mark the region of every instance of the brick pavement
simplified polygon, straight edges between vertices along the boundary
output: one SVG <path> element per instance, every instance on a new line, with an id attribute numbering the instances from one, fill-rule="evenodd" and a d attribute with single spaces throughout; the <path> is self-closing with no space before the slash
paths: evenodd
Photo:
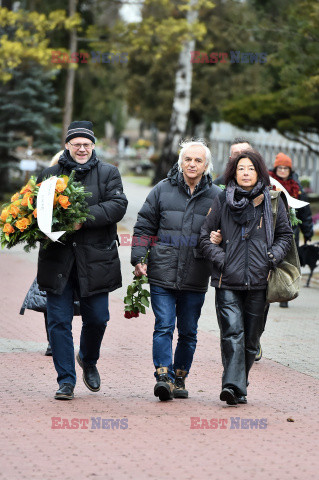
<path id="1" fill-rule="evenodd" d="M 43 355 L 46 343 L 43 316 L 34 312 L 26 312 L 24 316 L 17 315 L 24 296 L 35 275 L 35 265 L 26 259 L 0 252 L 1 321 L 0 325 L 1 371 L 0 379 L 1 445 L 2 456 L 0 479 L 64 479 L 103 479 L 107 480 L 136 479 L 218 479 L 301 480 L 318 478 L 318 392 L 319 380 L 265 359 L 254 366 L 251 374 L 247 405 L 228 407 L 219 401 L 221 366 L 218 339 L 209 332 L 199 332 L 198 346 L 192 371 L 187 383 L 190 393 L 190 399 L 161 403 L 152 394 L 154 383 L 151 356 L 151 345 L 153 318 L 150 313 L 137 319 L 127 320 L 123 318 L 121 301 L 115 295 L 111 296 L 111 318 L 104 338 L 99 368 L 102 381 L 101 391 L 95 394 L 86 389 L 80 377 L 80 370 L 77 365 L 78 379 L 74 400 L 69 402 L 55 401 L 53 396 L 57 386 L 55 372 L 51 358 Z M 84 420 L 89 428 L 69 429 L 52 429 L 52 417 L 70 420 L 75 418 Z M 104 419 L 104 426 L 110 425 L 107 419 L 127 419 L 127 428 L 93 429 L 91 417 Z M 230 428 L 238 416 L 244 426 L 250 423 L 245 419 L 267 419 L 267 428 Z M 201 420 L 193 420 L 194 425 L 209 426 L 210 419 L 220 420 L 218 429 L 191 428 L 191 416 Z M 74 343 L 79 342 L 80 320 L 74 318 Z"/>

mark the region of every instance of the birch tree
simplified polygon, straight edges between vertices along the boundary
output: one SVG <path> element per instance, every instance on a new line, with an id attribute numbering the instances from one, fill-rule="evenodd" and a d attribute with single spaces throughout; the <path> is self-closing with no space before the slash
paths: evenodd
<path id="1" fill-rule="evenodd" d="M 188 38 L 183 45 L 179 57 L 178 66 L 175 77 L 175 90 L 169 129 L 165 141 L 161 156 L 157 166 L 154 182 L 155 183 L 165 177 L 167 172 L 177 159 L 177 155 L 179 143 L 183 135 L 185 135 L 188 117 L 190 109 L 191 99 L 192 77 L 192 64 L 190 60 L 190 52 L 195 50 L 195 38 Z M 195 22 L 198 18 L 198 9 L 196 9 L 197 0 L 190 0 L 186 18 L 190 29 L 191 30 Z"/>

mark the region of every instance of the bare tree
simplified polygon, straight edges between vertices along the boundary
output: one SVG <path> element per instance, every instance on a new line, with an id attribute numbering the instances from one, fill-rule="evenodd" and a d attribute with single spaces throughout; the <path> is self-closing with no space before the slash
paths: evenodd
<path id="1" fill-rule="evenodd" d="M 169 129 L 166 137 L 161 155 L 157 167 L 153 183 L 156 183 L 165 177 L 171 166 L 176 162 L 179 143 L 186 131 L 187 122 L 190 109 L 191 99 L 192 77 L 192 64 L 190 60 L 190 51 L 195 51 L 195 40 L 191 38 L 184 43 L 179 56 L 178 66 L 175 77 L 175 91 Z M 190 26 L 198 19 L 198 11 L 196 7 L 197 0 L 189 0 L 189 9 L 187 13 L 187 21 Z"/>
<path id="2" fill-rule="evenodd" d="M 72 122 L 73 106 L 74 85 L 75 79 L 75 69 L 70 63 L 67 71 L 67 75 L 65 91 L 65 102 L 63 120 L 63 124 L 61 144 L 63 148 L 64 145 L 68 126 Z M 72 29 L 70 32 L 70 36 L 69 49 L 71 54 L 77 51 L 77 36 L 76 29 Z M 73 16 L 76 12 L 77 0 L 69 0 L 69 16 Z"/>

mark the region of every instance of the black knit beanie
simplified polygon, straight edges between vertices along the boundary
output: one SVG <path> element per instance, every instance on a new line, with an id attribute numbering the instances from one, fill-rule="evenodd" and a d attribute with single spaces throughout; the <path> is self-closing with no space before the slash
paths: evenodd
<path id="1" fill-rule="evenodd" d="M 93 130 L 93 126 L 92 122 L 88 121 L 74 121 L 69 125 L 65 143 L 69 142 L 72 139 L 78 137 L 82 137 L 87 138 L 93 142 L 94 143 L 95 143 L 95 139 Z"/>

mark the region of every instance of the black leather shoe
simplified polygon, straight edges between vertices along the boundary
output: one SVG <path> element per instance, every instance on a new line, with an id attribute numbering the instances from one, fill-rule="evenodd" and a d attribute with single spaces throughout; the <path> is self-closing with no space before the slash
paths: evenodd
<path id="1" fill-rule="evenodd" d="M 238 399 L 234 391 L 230 388 L 224 388 L 221 393 L 220 396 L 220 400 L 225 401 L 229 405 L 237 405 L 238 403 Z"/>
<path id="2" fill-rule="evenodd" d="M 238 399 L 238 404 L 247 404 L 247 400 L 246 396 L 242 395 L 237 397 Z"/>
<path id="3" fill-rule="evenodd" d="M 55 395 L 54 399 L 65 400 L 72 400 L 74 397 L 74 385 L 67 383 L 62 383 L 59 388 Z"/>
<path id="4" fill-rule="evenodd" d="M 78 353 L 76 357 L 78 363 L 83 370 L 83 379 L 84 383 L 88 389 L 94 392 L 96 392 L 100 390 L 100 376 L 96 366 L 85 365 L 82 361 Z"/>
<path id="5" fill-rule="evenodd" d="M 52 351 L 50 343 L 48 343 L 48 345 L 47 349 L 45 353 L 45 356 L 52 356 Z"/>

